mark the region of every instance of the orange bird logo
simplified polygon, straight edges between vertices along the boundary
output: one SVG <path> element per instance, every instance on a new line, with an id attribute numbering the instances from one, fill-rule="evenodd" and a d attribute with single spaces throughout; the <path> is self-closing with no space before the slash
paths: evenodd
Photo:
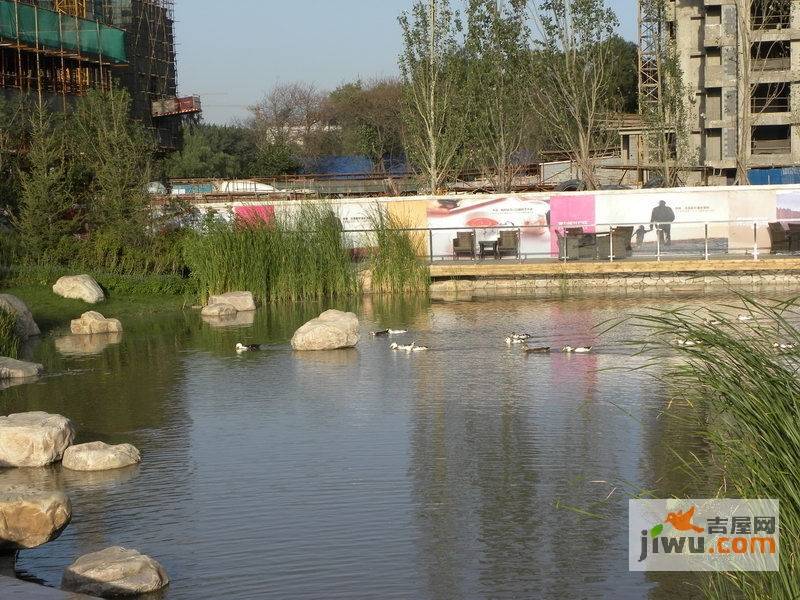
<path id="1" fill-rule="evenodd" d="M 695 511 L 696 506 L 692 506 L 691 509 L 681 512 L 682 511 L 668 513 L 665 522 L 671 524 L 677 531 L 688 531 L 692 530 L 698 533 L 703 533 L 705 530 L 701 527 L 695 525 L 691 522 Z"/>

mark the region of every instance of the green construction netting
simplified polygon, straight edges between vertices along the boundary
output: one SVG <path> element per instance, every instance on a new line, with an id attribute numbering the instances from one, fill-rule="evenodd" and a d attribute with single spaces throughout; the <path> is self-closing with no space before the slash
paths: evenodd
<path id="1" fill-rule="evenodd" d="M 25 4 L 20 4 L 7 0 L 0 0 L 0 37 L 11 40 L 17 40 L 31 46 L 37 46 L 37 30 L 39 46 L 46 48 L 72 50 L 100 56 L 107 60 L 118 63 L 127 63 L 125 44 L 125 32 L 90 20 L 81 19 Z"/>

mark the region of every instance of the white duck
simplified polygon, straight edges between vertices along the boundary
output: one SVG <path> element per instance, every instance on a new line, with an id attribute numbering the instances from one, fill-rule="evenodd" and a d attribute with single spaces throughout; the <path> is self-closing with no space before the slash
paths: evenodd
<path id="1" fill-rule="evenodd" d="M 413 350 L 414 345 L 413 343 L 408 345 L 400 345 L 395 342 L 393 342 L 390 346 L 391 350 L 396 350 L 410 352 Z"/>
<path id="2" fill-rule="evenodd" d="M 399 335 L 407 333 L 407 330 L 401 329 L 396 329 L 398 330 L 392 329 L 388 329 L 388 334 L 391 335 Z"/>
<path id="3" fill-rule="evenodd" d="M 574 347 L 567 345 L 561 348 L 561 353 L 588 353 L 592 351 L 593 346 L 582 346 Z"/>
<path id="4" fill-rule="evenodd" d="M 429 350 L 429 347 L 422 345 L 417 345 L 414 343 L 411 344 L 412 348 L 412 352 L 420 352 Z"/>
<path id="5" fill-rule="evenodd" d="M 255 344 L 245 345 L 241 343 L 237 343 L 235 347 L 237 353 L 241 353 L 251 351 L 257 351 L 261 349 L 261 347 L 259 344 Z"/>

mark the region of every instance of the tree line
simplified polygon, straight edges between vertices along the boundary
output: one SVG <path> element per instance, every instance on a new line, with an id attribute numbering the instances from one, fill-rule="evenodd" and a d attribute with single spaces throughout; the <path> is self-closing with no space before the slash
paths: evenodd
<path id="1" fill-rule="evenodd" d="M 270 177 L 302 171 L 314 173 L 325 157 L 355 155 L 367 156 L 377 174 L 400 162 L 419 172 L 429 190 L 439 190 L 447 180 L 464 171 L 483 172 L 497 190 L 506 191 L 523 165 L 542 158 L 544 150 L 572 158 L 590 188 L 596 186 L 595 157 L 617 145 L 618 133 L 608 119 L 623 112 L 636 112 L 638 104 L 638 47 L 617 35 L 618 19 L 602 0 L 464 0 L 457 11 L 449 0 L 419 0 L 399 17 L 403 40 L 399 77 L 344 83 L 328 93 L 307 82 L 277 84 L 257 103 L 249 108 L 249 117 L 230 126 L 196 125 L 185 130 L 184 149 L 167 160 L 167 174 L 179 178 L 226 177 Z"/>

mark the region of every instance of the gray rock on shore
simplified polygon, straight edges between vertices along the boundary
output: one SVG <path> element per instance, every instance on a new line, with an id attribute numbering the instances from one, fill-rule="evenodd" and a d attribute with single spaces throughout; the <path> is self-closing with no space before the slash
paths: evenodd
<path id="1" fill-rule="evenodd" d="M 105 295 L 103 291 L 94 279 L 90 275 L 82 274 L 84 275 L 66 276 L 62 277 L 57 281 L 53 287 L 53 292 L 62 297 L 70 299 L 78 299 L 91 304 L 95 304 L 105 300 Z"/>
<path id="2" fill-rule="evenodd" d="M 256 310 L 256 306 L 252 292 L 242 291 L 236 291 L 218 295 L 214 295 L 210 297 L 207 304 L 210 306 L 217 304 L 226 304 L 232 306 L 238 312 L 246 312 Z"/>
<path id="3" fill-rule="evenodd" d="M 70 420 L 62 416 L 39 412 L 16 413 L 0 419 L 0 467 L 41 467 L 61 460 L 64 452 L 74 441 L 75 431 Z"/>
<path id="4" fill-rule="evenodd" d="M 139 450 L 130 444 L 109 445 L 103 442 L 98 441 L 89 443 L 71 446 L 65 450 L 62 460 L 62 466 L 70 470 L 83 471 L 97 471 L 118 469 L 130 466 L 141 462 L 141 456 Z"/>
<path id="5" fill-rule="evenodd" d="M 164 569 L 157 561 L 137 551 L 118 547 L 112 547 L 82 556 L 64 570 L 61 586 L 64 590 L 107 598 L 137 595 L 157 591 L 169 584 L 169 579 Z"/>
<path id="6" fill-rule="evenodd" d="M 38 547 L 57 538 L 70 521 L 72 514 L 71 502 L 64 493 L 56 491 L 43 491 L 32 487 L 20 485 L 13 485 L 0 490 L 0 552 L 5 552 Z"/>
<path id="7" fill-rule="evenodd" d="M 70 327 L 73 334 L 78 335 L 85 335 L 115 333 L 121 333 L 123 330 L 121 322 L 117 319 L 111 318 L 105 318 L 101 313 L 94 311 L 89 311 L 82 314 L 80 318 L 71 321 Z"/>
<path id="8" fill-rule="evenodd" d="M 292 337 L 291 344 L 294 350 L 303 351 L 314 351 L 331 350 L 356 346 L 359 340 L 359 322 L 356 314 L 335 310 L 329 310 L 300 327 Z"/>
<path id="9" fill-rule="evenodd" d="M 9 379 L 24 379 L 35 378 L 42 374 L 44 369 L 43 365 L 36 363 L 22 361 L 6 357 L 0 357 L 0 380 Z"/>
<path id="10" fill-rule="evenodd" d="M 31 337 L 40 335 L 40 330 L 34 320 L 31 312 L 23 301 L 13 295 L 7 294 L 0 294 L 0 312 L 10 313 L 16 317 L 16 332 L 17 336 L 24 340 Z"/>

